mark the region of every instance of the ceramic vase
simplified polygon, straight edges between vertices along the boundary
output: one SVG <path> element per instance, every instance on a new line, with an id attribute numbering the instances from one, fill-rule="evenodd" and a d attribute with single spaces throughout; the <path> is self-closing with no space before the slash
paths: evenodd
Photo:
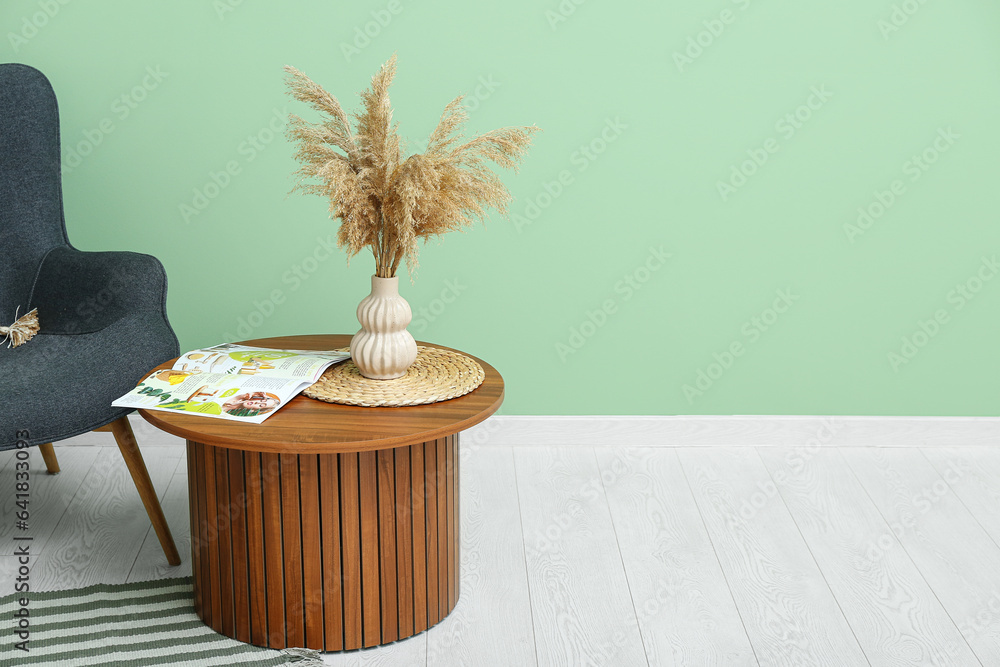
<path id="1" fill-rule="evenodd" d="M 352 338 L 350 348 L 352 359 L 365 378 L 384 380 L 402 377 L 417 357 L 417 348 L 414 338 L 406 329 L 412 318 L 411 310 L 407 302 L 398 293 L 398 277 L 384 278 L 373 275 L 371 279 L 371 293 L 361 301 L 357 309 L 357 315 L 361 328 Z"/>

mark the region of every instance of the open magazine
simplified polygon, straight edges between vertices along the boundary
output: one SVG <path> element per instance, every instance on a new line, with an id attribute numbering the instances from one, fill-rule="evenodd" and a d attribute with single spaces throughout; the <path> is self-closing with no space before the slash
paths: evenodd
<path id="1" fill-rule="evenodd" d="M 304 389 L 317 381 L 328 367 L 351 356 L 348 352 L 268 349 L 232 344 L 222 344 L 183 354 L 170 369 L 154 372 L 129 393 L 114 401 L 111 405 L 127 408 L 178 411 L 250 423 L 260 423 Z"/>

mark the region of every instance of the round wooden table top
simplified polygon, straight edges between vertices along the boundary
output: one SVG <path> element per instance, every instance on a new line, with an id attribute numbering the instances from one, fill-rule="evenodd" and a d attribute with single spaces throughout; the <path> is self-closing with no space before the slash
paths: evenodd
<path id="1" fill-rule="evenodd" d="M 298 395 L 261 424 L 249 424 L 188 414 L 183 412 L 139 410 L 144 419 L 159 429 L 188 440 L 228 448 L 260 452 L 310 454 L 351 452 L 390 448 L 426 442 L 462 431 L 483 421 L 496 412 L 504 399 L 504 382 L 494 367 L 473 356 L 481 364 L 486 376 L 484 382 L 476 389 L 464 396 L 428 405 L 401 407 L 362 407 L 328 403 Z M 263 348 L 327 350 L 349 346 L 351 335 L 303 335 L 250 340 L 239 343 Z M 176 359 L 160 365 L 155 370 L 169 369 Z M 421 342 L 418 344 L 448 349 L 442 346 Z"/>

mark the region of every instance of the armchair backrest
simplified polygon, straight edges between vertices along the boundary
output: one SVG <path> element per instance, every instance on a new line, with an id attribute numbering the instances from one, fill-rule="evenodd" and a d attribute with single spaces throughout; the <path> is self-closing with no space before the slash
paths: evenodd
<path id="1" fill-rule="evenodd" d="M 36 69 L 20 64 L 0 64 L 0 325 L 10 324 L 17 306 L 26 307 L 33 279 L 43 257 L 52 247 L 68 244 L 63 216 L 60 172 L 61 160 L 58 108 L 54 92 L 47 78 Z"/>

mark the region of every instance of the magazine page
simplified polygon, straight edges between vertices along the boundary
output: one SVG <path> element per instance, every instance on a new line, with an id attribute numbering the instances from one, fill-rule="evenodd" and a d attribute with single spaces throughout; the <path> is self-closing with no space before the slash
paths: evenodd
<path id="1" fill-rule="evenodd" d="M 193 351 L 179 358 L 172 368 L 152 373 L 127 394 L 113 402 L 114 406 L 139 409 L 177 411 L 249 423 L 261 423 L 307 387 L 315 382 L 330 365 L 349 358 L 349 353 L 275 350 L 227 345 Z"/>
<path id="2" fill-rule="evenodd" d="M 316 380 L 331 361 L 339 361 L 350 357 L 349 353 L 330 351 L 282 350 L 245 346 L 233 344 L 223 344 L 192 351 L 178 358 L 173 367 L 175 371 L 206 373 L 220 373 L 253 376 L 258 375 L 272 377 L 295 378 Z"/>

